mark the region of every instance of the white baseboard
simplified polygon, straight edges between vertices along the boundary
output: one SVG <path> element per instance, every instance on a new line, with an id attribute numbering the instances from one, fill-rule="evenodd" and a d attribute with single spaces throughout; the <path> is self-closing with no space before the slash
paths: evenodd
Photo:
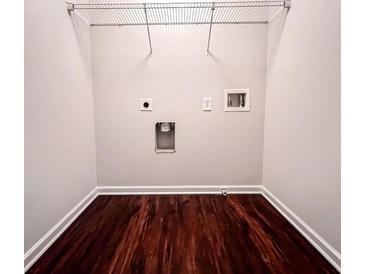
<path id="1" fill-rule="evenodd" d="M 25 271 L 27 271 L 38 259 L 89 205 L 98 195 L 139 195 L 198 194 L 222 194 L 222 189 L 226 189 L 228 194 L 262 194 L 281 214 L 340 272 L 341 256 L 339 252 L 335 249 L 310 227 L 268 190 L 264 186 L 258 185 L 186 185 L 184 186 L 98 186 L 92 191 L 67 214 L 25 254 L 24 259 Z"/>
<path id="2" fill-rule="evenodd" d="M 275 196 L 267 189 L 262 185 L 262 194 L 281 214 L 284 217 L 310 242 L 340 273 L 341 271 L 341 254 L 325 240 L 308 225 Z"/>
<path id="3" fill-rule="evenodd" d="M 99 195 L 154 195 L 189 194 L 222 194 L 222 189 L 226 189 L 227 193 L 238 194 L 261 193 L 261 185 L 184 185 L 180 186 L 99 186 L 97 187 Z"/>
<path id="4" fill-rule="evenodd" d="M 95 188 L 73 208 L 53 227 L 32 247 L 25 253 L 24 258 L 24 272 L 26 272 L 40 257 L 59 237 L 89 205 L 98 195 L 97 189 Z"/>

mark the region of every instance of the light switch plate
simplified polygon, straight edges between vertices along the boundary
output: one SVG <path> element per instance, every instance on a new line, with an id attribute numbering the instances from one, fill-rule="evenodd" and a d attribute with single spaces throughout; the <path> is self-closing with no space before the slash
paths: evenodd
<path id="1" fill-rule="evenodd" d="M 152 111 L 152 98 L 141 98 L 140 101 L 140 110 L 143 111 Z"/>
<path id="2" fill-rule="evenodd" d="M 202 110 L 205 111 L 211 111 L 212 109 L 212 101 L 211 97 L 206 97 L 202 98 Z"/>

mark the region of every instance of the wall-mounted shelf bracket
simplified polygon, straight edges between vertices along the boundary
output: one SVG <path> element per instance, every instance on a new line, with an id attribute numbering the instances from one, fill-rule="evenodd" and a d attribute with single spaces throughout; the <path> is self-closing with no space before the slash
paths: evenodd
<path id="1" fill-rule="evenodd" d="M 207 51 L 208 55 L 210 53 L 209 50 L 210 46 L 211 34 L 213 22 L 215 8 L 215 4 L 213 1 L 211 11 L 210 23 L 209 32 L 208 40 Z"/>
<path id="2" fill-rule="evenodd" d="M 148 37 L 150 50 L 150 54 L 148 55 L 152 55 L 152 46 L 150 32 L 148 19 L 147 12 L 146 3 L 144 3 L 144 10 L 146 22 L 146 25 Z"/>
<path id="3" fill-rule="evenodd" d="M 74 4 L 72 3 L 66 2 L 66 7 L 68 12 L 71 13 L 69 12 L 74 11 Z"/>
<path id="4" fill-rule="evenodd" d="M 284 9 L 285 7 L 288 11 L 290 9 L 291 5 L 290 0 L 286 0 L 288 1 L 284 1 Z"/>

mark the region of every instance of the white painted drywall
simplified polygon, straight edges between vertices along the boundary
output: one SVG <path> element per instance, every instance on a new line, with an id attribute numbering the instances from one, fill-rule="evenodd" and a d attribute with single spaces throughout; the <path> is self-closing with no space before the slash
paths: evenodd
<path id="1" fill-rule="evenodd" d="M 211 47 L 212 56 L 207 56 L 208 27 L 187 26 L 183 27 L 172 26 L 150 27 L 153 46 L 153 57 L 148 57 L 149 50 L 146 29 L 142 28 L 95 27 L 91 31 L 95 104 L 98 178 L 98 185 L 174 185 L 209 184 L 213 185 L 228 184 L 261 184 L 262 171 L 263 135 L 266 71 L 267 25 L 232 25 L 213 28 Z M 176 123 L 176 153 L 164 154 L 156 154 L 154 149 L 155 143 L 154 131 L 155 123 L 160 121 L 172 121 Z M 224 112 L 223 103 L 224 88 L 250 88 L 251 104 L 251 112 Z M 140 98 L 153 98 L 153 112 L 143 112 L 139 110 Z M 212 97 L 213 111 L 204 113 L 201 109 L 203 97 Z"/>
<path id="2" fill-rule="evenodd" d="M 285 21 L 285 16 L 280 17 L 270 24 L 269 28 L 268 51 L 268 72 L 266 100 L 264 162 L 263 184 L 292 210 L 335 248 L 340 251 L 341 247 L 340 238 L 340 84 L 340 0 L 294 0 Z"/>
<path id="3" fill-rule="evenodd" d="M 94 133 L 93 101 L 90 65 L 90 44 L 88 28 L 76 20 L 72 20 L 67 13 L 64 1 L 60 0 L 55 1 L 27 0 L 25 4 L 25 213 L 25 241 L 24 246 L 25 252 L 29 249 L 96 186 L 95 142 Z"/>

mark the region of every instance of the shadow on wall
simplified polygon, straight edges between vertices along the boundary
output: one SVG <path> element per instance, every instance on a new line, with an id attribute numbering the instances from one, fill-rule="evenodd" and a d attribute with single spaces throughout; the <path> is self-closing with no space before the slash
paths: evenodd
<path id="1" fill-rule="evenodd" d="M 73 27 L 77 42 L 80 54 L 85 69 L 90 78 L 90 82 L 92 80 L 91 77 L 92 73 L 91 68 L 91 54 L 90 35 L 89 26 L 84 22 L 77 16 L 72 12 L 70 14 L 69 12 L 70 19 Z"/>
<path id="2" fill-rule="evenodd" d="M 270 67 L 275 63 L 277 50 L 279 46 L 282 34 L 288 14 L 289 10 L 288 9 L 284 9 L 284 11 L 279 14 L 274 20 L 273 22 L 269 23 L 270 24 L 274 24 L 273 28 L 269 35 L 270 35 L 268 43 L 270 43 L 270 51 L 272 53 L 267 55 L 270 56 L 270 60 L 268 60 L 268 73 L 270 73 Z"/>

